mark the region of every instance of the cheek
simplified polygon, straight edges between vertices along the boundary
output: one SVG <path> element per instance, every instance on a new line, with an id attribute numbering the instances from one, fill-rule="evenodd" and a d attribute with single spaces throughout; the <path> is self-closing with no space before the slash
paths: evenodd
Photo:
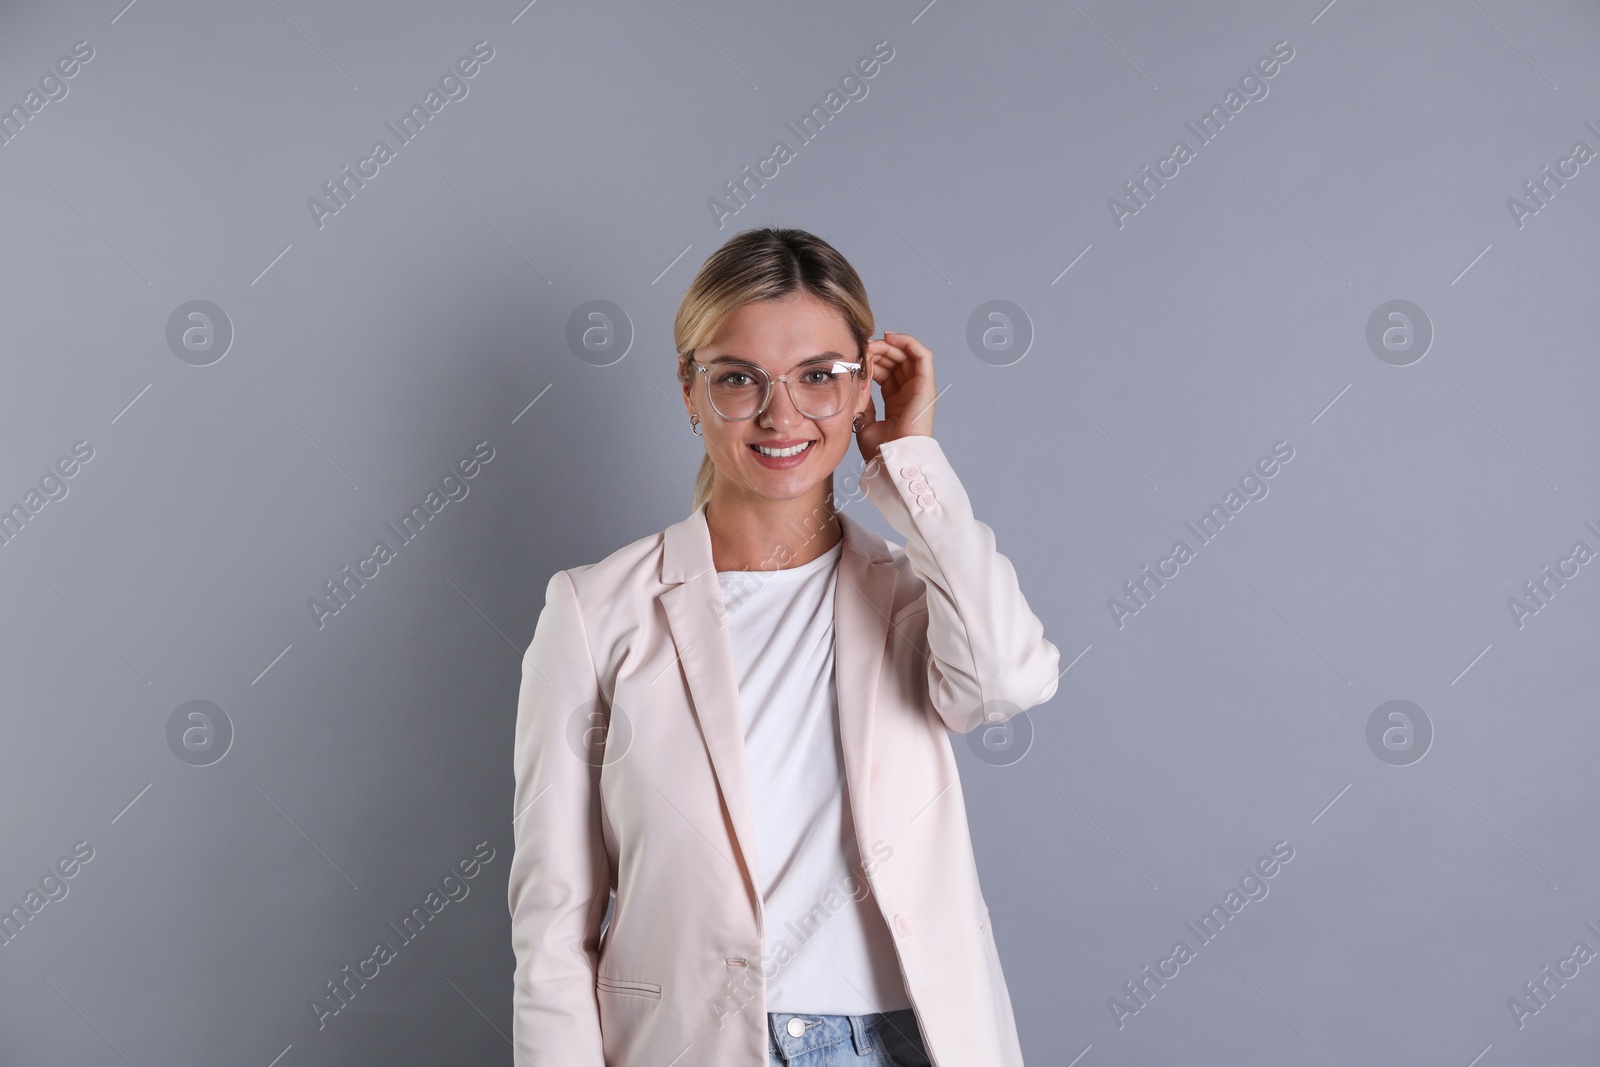
<path id="1" fill-rule="evenodd" d="M 701 426 L 705 449 L 713 464 L 724 464 L 738 461 L 740 453 L 744 450 L 744 445 L 735 429 L 725 424 L 715 424 L 703 418 Z"/>

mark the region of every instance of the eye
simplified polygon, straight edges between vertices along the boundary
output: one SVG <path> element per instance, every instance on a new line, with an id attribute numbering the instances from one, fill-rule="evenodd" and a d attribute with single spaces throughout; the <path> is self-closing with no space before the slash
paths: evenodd
<path id="1" fill-rule="evenodd" d="M 822 384 L 836 379 L 840 376 L 834 369 L 835 364 L 829 363 L 811 364 L 802 371 L 802 376 L 814 384 Z"/>
<path id="2" fill-rule="evenodd" d="M 716 384 L 737 387 L 741 387 L 751 384 L 753 380 L 746 372 L 734 370 L 726 372 L 716 379 Z"/>

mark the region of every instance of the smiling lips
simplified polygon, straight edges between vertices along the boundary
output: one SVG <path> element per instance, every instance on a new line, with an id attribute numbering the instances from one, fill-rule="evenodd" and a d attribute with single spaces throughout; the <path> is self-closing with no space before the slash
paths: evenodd
<path id="1" fill-rule="evenodd" d="M 783 445 L 771 443 L 755 443 L 750 446 L 764 456 L 783 457 L 798 455 L 813 443 L 807 440 L 802 440 Z"/>
<path id="2" fill-rule="evenodd" d="M 755 454 L 759 463 L 769 469 L 787 469 L 795 467 L 802 463 L 815 444 L 815 440 L 797 439 L 787 442 L 753 443 L 748 446 Z"/>

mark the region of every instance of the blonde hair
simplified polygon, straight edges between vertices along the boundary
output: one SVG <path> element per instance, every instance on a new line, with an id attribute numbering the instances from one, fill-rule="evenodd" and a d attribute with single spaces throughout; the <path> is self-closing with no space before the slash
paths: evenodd
<path id="1" fill-rule="evenodd" d="M 766 227 L 746 230 L 732 236 L 701 265 L 681 301 L 674 322 L 675 346 L 679 355 L 678 374 L 679 382 L 691 385 L 698 372 L 689 363 L 697 349 L 710 342 L 734 311 L 752 301 L 782 298 L 801 291 L 836 307 L 857 343 L 857 359 L 865 361 L 866 344 L 874 329 L 873 316 L 863 283 L 852 265 L 828 242 L 802 229 Z M 694 484 L 692 511 L 709 500 L 716 470 L 708 453 L 703 459 Z"/>

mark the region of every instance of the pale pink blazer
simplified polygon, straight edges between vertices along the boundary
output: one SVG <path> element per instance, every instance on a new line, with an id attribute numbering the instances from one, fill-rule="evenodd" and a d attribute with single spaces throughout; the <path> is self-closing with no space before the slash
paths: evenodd
<path id="1" fill-rule="evenodd" d="M 514 848 L 508 883 L 515 965 L 513 1044 L 523 1067 L 768 1067 L 762 914 L 739 695 L 703 506 L 660 533 L 637 540 L 598 562 L 555 573 L 523 665 L 514 746 Z M 950 737 L 1049 700 L 1057 689 L 1059 660 L 989 527 L 974 517 L 967 494 L 935 438 L 910 435 L 887 442 L 862 477 L 866 494 L 907 542 L 903 549 L 845 515 L 835 603 L 835 667 L 849 815 L 924 1038 L 936 1067 L 1023 1067 L 1014 1017 L 975 863 Z M 588 731 L 609 708 L 610 729 L 600 736 Z M 602 939 L 601 926 L 613 890 L 615 907 Z M 585 745 L 603 735 L 604 753 Z"/>

